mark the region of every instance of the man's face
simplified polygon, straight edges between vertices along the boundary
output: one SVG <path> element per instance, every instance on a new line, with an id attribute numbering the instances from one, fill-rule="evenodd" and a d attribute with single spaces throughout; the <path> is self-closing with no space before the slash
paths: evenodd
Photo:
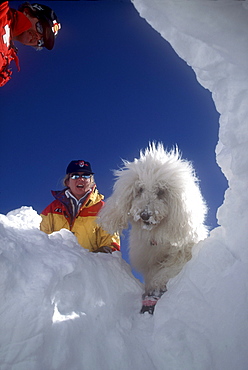
<path id="1" fill-rule="evenodd" d="M 15 39 L 25 45 L 32 46 L 38 46 L 38 41 L 44 36 L 37 31 L 36 24 L 39 20 L 38 19 L 33 17 L 25 10 L 23 13 L 30 21 L 32 23 L 32 27 L 19 35 L 15 37 Z"/>
<path id="2" fill-rule="evenodd" d="M 72 177 L 69 177 L 67 184 L 67 185 L 70 189 L 71 193 L 78 199 L 79 199 L 85 195 L 87 191 L 88 191 L 92 188 L 93 184 L 91 175 L 90 178 L 82 178 L 81 176 L 77 179 L 73 179 Z M 84 174 L 83 172 L 76 172 L 75 174 L 81 175 Z"/>

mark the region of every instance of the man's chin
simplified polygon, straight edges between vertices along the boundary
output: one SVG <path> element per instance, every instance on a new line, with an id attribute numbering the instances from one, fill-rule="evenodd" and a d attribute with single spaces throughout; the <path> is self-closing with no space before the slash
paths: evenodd
<path id="1" fill-rule="evenodd" d="M 32 42 L 32 40 L 30 40 L 30 35 L 25 32 L 23 32 L 23 33 L 15 37 L 14 40 L 18 41 L 24 45 L 29 46 L 35 46 L 35 42 Z"/>

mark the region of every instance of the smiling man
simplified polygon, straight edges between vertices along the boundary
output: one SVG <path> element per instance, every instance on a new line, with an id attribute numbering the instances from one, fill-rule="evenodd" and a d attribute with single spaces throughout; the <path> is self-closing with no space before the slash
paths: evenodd
<path id="1" fill-rule="evenodd" d="M 70 162 L 66 170 L 66 175 L 63 181 L 65 188 L 61 191 L 51 191 L 55 199 L 42 213 L 42 221 L 40 225 L 41 230 L 48 234 L 65 228 L 74 233 L 77 238 L 80 245 L 92 252 L 98 252 L 111 253 L 116 250 L 120 250 L 119 241 L 119 236 L 115 234 L 111 235 L 104 231 L 96 222 L 97 215 L 104 204 L 103 199 L 103 195 L 99 193 L 96 187 L 92 170 L 89 162 L 82 160 L 75 160 Z"/>
<path id="2" fill-rule="evenodd" d="M 61 26 L 54 11 L 50 7 L 36 3 L 31 4 L 27 2 L 21 4 L 18 10 L 9 8 L 9 1 L 0 1 L 0 86 L 3 86 L 10 80 L 12 72 L 9 68 L 10 63 L 13 59 L 16 64 L 18 71 L 20 70 L 18 57 L 17 56 L 17 49 L 14 44 L 14 41 L 18 41 L 25 45 L 34 47 L 39 50 L 44 47 L 49 50 L 53 49 L 54 45 L 55 39 Z"/>

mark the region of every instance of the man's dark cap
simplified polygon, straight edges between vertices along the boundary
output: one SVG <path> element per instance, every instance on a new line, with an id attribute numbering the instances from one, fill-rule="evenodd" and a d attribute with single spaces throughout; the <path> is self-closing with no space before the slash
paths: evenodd
<path id="1" fill-rule="evenodd" d="M 89 162 L 82 160 L 72 160 L 67 167 L 66 172 L 66 174 L 68 174 L 76 172 L 83 172 L 86 174 L 94 174 L 94 172 L 92 172 L 91 166 Z"/>

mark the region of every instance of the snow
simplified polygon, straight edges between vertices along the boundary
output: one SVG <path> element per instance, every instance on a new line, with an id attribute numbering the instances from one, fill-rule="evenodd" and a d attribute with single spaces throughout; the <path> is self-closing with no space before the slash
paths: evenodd
<path id="1" fill-rule="evenodd" d="M 211 91 L 217 109 L 220 113 L 219 141 L 216 150 L 217 161 L 228 180 L 229 185 L 224 202 L 218 211 L 219 227 L 212 231 L 209 238 L 202 242 L 199 251 L 195 249 L 193 258 L 178 276 L 170 281 L 167 292 L 158 303 L 153 316 L 148 314 L 140 315 L 142 284 L 132 276 L 130 268 L 117 251 L 111 255 L 93 254 L 80 247 L 72 234 L 65 229 L 48 236 L 39 230 L 40 216 L 31 207 L 23 207 L 0 217 L 0 293 L 1 297 L 0 316 L 0 370 L 42 370 L 46 369 L 94 370 L 129 369 L 146 370 L 210 370 L 246 370 L 248 366 L 247 344 L 248 340 L 248 248 L 247 243 L 248 197 L 247 186 L 248 168 L 247 91 L 248 5 L 246 1 L 220 0 L 215 1 L 134 0 L 133 4 L 142 17 L 168 41 L 179 55 L 192 67 L 200 84 Z"/>

